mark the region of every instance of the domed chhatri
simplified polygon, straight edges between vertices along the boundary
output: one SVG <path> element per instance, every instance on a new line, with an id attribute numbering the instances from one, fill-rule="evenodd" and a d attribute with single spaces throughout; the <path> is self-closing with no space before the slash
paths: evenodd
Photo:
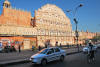
<path id="1" fill-rule="evenodd" d="M 4 3 L 9 4 L 11 3 L 7 0 L 5 0 Z"/>
<path id="2" fill-rule="evenodd" d="M 3 4 L 3 7 L 10 8 L 11 6 L 10 2 L 7 0 L 5 0 Z"/>

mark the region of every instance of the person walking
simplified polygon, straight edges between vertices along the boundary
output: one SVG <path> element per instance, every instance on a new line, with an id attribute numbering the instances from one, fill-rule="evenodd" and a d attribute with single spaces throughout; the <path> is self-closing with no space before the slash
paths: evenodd
<path id="1" fill-rule="evenodd" d="M 58 41 L 56 41 L 55 46 L 58 47 Z"/>
<path id="2" fill-rule="evenodd" d="M 32 51 L 34 51 L 34 47 L 35 48 L 32 44 Z"/>
<path id="3" fill-rule="evenodd" d="M 60 48 L 62 46 L 61 42 L 60 44 Z"/>
<path id="4" fill-rule="evenodd" d="M 39 48 L 39 52 L 41 50 L 41 46 L 39 44 L 38 50 Z"/>
<path id="5" fill-rule="evenodd" d="M 21 51 L 21 46 L 19 44 L 18 50 L 19 48 L 19 54 Z"/>

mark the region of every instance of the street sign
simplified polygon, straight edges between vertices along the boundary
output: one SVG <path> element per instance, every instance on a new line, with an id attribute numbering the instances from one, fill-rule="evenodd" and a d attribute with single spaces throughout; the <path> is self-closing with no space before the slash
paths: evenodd
<path id="1" fill-rule="evenodd" d="M 0 42 L 0 47 L 2 47 L 2 42 Z"/>

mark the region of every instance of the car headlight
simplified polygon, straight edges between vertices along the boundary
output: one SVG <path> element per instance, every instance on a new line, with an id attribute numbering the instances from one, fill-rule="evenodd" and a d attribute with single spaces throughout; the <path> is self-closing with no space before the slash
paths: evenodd
<path id="1" fill-rule="evenodd" d="M 41 60 L 41 58 L 39 57 L 37 58 L 30 58 L 30 60 Z"/>
<path id="2" fill-rule="evenodd" d="M 33 59 L 31 56 L 30 61 L 34 59 L 34 57 Z"/>

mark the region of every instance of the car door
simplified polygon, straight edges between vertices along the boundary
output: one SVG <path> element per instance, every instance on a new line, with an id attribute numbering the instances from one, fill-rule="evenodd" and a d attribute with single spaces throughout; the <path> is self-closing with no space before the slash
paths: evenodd
<path id="1" fill-rule="evenodd" d="M 54 49 L 49 49 L 49 51 L 47 53 L 47 59 L 49 62 L 55 60 L 55 56 Z"/>
<path id="2" fill-rule="evenodd" d="M 58 48 L 54 48 L 55 54 L 55 56 L 56 60 L 60 58 L 61 54 L 60 49 Z"/>

